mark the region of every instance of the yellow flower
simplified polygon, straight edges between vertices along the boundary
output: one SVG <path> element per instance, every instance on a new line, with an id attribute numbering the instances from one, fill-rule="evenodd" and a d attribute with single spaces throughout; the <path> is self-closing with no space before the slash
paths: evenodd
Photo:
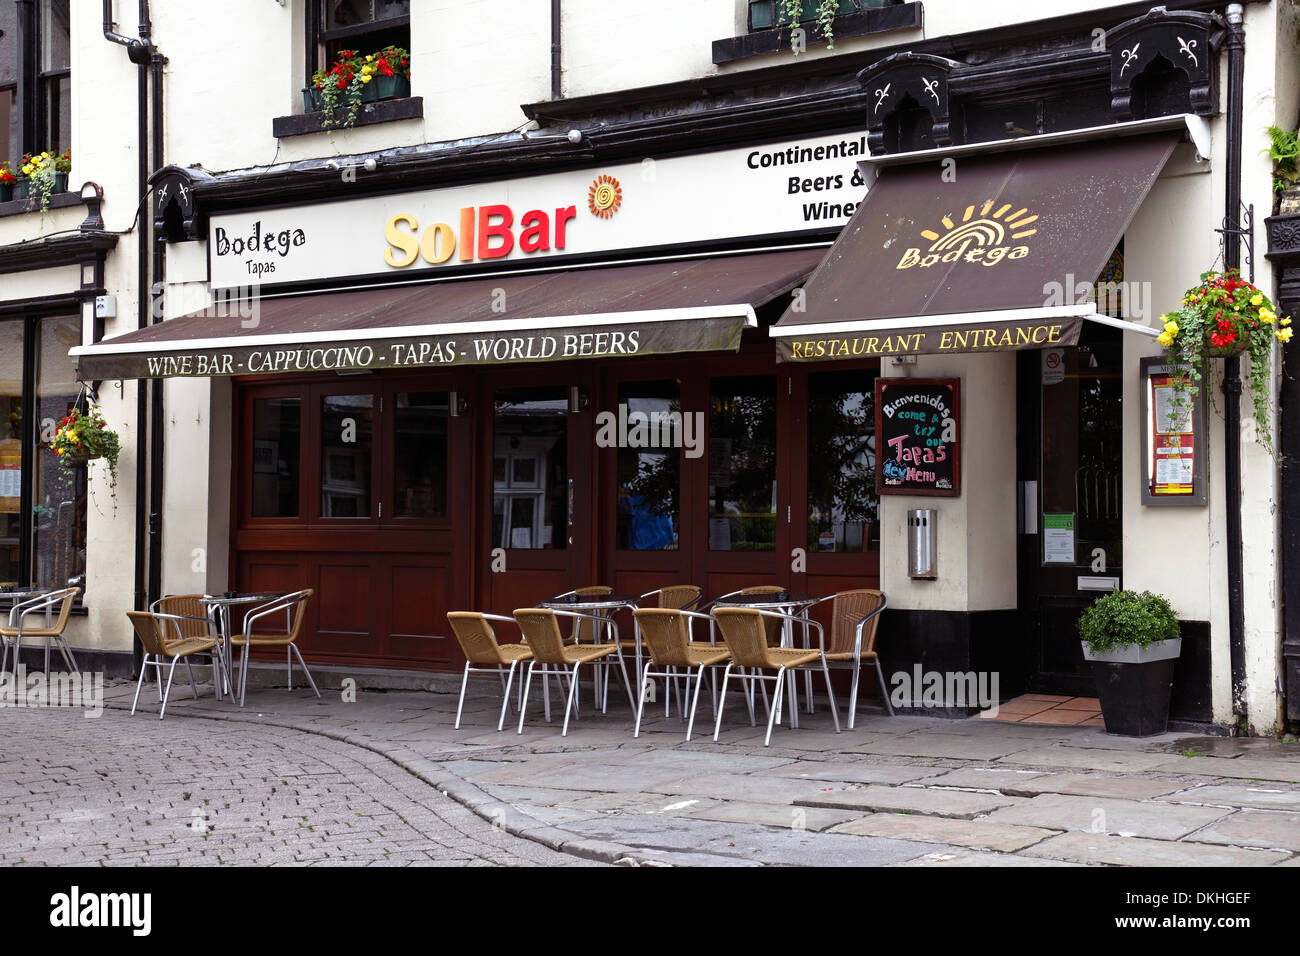
<path id="1" fill-rule="evenodd" d="M 1284 328 L 1275 330 L 1274 334 L 1282 343 L 1289 343 L 1293 334 L 1293 330 L 1289 328 Z"/>
<path id="2" fill-rule="evenodd" d="M 1167 347 L 1173 342 L 1173 335 L 1167 330 L 1157 335 L 1157 341 L 1162 347 Z"/>
<path id="3" fill-rule="evenodd" d="M 1262 321 L 1268 323 L 1272 323 L 1276 318 L 1276 314 L 1266 308 L 1261 308 L 1259 311 L 1259 315 Z"/>
<path id="4" fill-rule="evenodd" d="M 1179 327 L 1176 322 L 1171 320 L 1164 324 L 1164 329 L 1172 336 L 1177 334 L 1179 330 Z"/>
<path id="5" fill-rule="evenodd" d="M 1256 294 L 1249 300 L 1251 305 L 1258 307 L 1262 304 L 1263 298 L 1261 294 Z"/>
<path id="6" fill-rule="evenodd" d="M 1293 320 L 1289 317 L 1285 317 L 1281 319 L 1279 324 L 1285 327 L 1290 325 Z"/>
<path id="7" fill-rule="evenodd" d="M 361 76 L 361 80 L 362 84 L 371 82 L 372 77 L 368 74 L 364 74 Z"/>

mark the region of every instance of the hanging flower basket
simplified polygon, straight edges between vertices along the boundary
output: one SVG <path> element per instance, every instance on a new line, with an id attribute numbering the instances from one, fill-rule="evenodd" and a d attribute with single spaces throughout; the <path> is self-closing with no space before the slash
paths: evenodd
<path id="1" fill-rule="evenodd" d="M 120 441 L 116 432 L 109 429 L 97 406 L 89 404 L 86 413 L 75 407 L 58 423 L 53 441 L 48 446 L 54 453 L 61 465 L 66 468 L 83 467 L 90 461 L 102 458 L 108 462 L 110 475 L 110 490 L 116 511 L 117 464 L 120 448 Z"/>
<path id="2" fill-rule="evenodd" d="M 1202 274 L 1200 284 L 1185 292 L 1181 308 L 1162 317 L 1163 329 L 1157 340 L 1167 351 L 1172 362 L 1191 367 L 1191 376 L 1175 388 L 1190 397 L 1204 376 L 1208 359 L 1250 355 L 1248 379 L 1253 398 L 1257 442 L 1272 452 L 1270 420 L 1272 408 L 1272 355 L 1275 342 L 1284 345 L 1292 339 L 1291 318 L 1277 315 L 1269 298 L 1253 284 L 1245 281 L 1235 269 L 1222 273 L 1210 271 Z"/>

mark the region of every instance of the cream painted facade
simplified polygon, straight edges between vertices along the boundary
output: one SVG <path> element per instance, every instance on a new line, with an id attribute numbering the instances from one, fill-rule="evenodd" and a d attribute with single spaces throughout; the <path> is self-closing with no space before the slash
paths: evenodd
<path id="1" fill-rule="evenodd" d="M 232 0 L 219 6 L 163 0 L 153 3 L 153 41 L 166 54 L 164 163 L 216 173 L 252 169 L 274 178 L 295 162 L 490 137 L 513 139 L 530 125 L 520 106 L 550 98 L 550 9 L 541 0 L 413 0 L 411 7 L 412 94 L 424 99 L 424 116 L 352 129 L 275 138 L 273 118 L 301 113 L 306 0 Z M 938 501 L 886 496 L 881 507 L 881 584 L 894 608 L 975 611 L 1016 608 L 1016 512 L 1014 355 L 920 357 L 914 366 L 884 366 L 881 374 L 959 377 L 963 395 L 963 495 Z M 573 98 L 791 64 L 789 51 L 713 65 L 711 41 L 745 33 L 746 4 L 740 0 L 665 0 L 654 5 L 562 0 L 563 94 Z M 1213 644 L 1213 714 L 1218 724 L 1233 723 L 1227 621 L 1222 418 L 1211 412 L 1207 507 L 1145 508 L 1138 500 L 1139 422 L 1127 414 L 1124 435 L 1124 586 L 1166 593 L 1183 618 L 1210 622 Z M 118 313 L 103 329 L 107 338 L 135 329 L 139 289 L 136 277 L 136 67 L 102 35 L 98 1 L 72 0 L 73 185 L 90 179 L 103 187 L 105 229 L 122 234 L 107 259 L 105 285 Z M 162 591 L 221 591 L 228 585 L 233 424 L 229 379 L 167 380 Z M 1220 80 L 1220 113 L 1210 119 L 1214 155 L 1199 163 L 1182 154 L 1160 179 L 1126 233 L 1126 280 L 1148 283 L 1152 324 L 1215 258 L 1223 203 L 1226 83 Z M 89 512 L 87 615 L 70 625 L 72 645 L 126 652 L 132 643 L 123 612 L 133 606 L 138 382 L 102 382 L 98 394 L 106 416 L 123 438 L 116 512 L 109 506 L 102 466 L 93 470 L 97 503 Z M 1268 734 L 1280 728 L 1281 577 L 1277 462 L 1243 434 L 1247 689 L 1252 730 Z M 1260 224 L 1272 198 L 1263 129 L 1272 124 L 1293 128 L 1300 105 L 1296 9 L 1287 3 L 1248 3 L 1246 7 L 1246 72 L 1242 196 L 1256 207 L 1255 282 L 1267 291 L 1275 287 Z M 1063 0 L 1026 4 L 924 0 L 924 27 L 837 40 L 833 53 L 813 44 L 803 56 L 811 61 L 1044 19 L 1126 6 Z M 167 256 L 167 319 L 191 310 L 206 297 L 206 242 L 173 245 Z M 940 514 L 940 579 L 932 583 L 906 577 L 906 509 L 935 506 Z M 78 207 L 0 217 L 0 248 L 77 227 L 86 211 Z M 0 274 L 0 303 L 50 294 L 77 282 L 67 269 Z M 1138 359 L 1161 352 L 1153 341 L 1128 333 L 1124 351 L 1124 405 L 1138 407 Z M 118 32 L 134 36 L 135 4 L 116 0 Z"/>

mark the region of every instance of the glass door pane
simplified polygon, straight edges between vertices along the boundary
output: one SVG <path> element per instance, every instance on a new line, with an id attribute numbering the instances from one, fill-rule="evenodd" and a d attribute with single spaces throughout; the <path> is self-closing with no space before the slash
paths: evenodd
<path id="1" fill-rule="evenodd" d="M 619 418 L 626 422 L 626 435 L 619 437 L 618 464 L 618 508 L 615 545 L 621 550 L 677 550 L 679 542 L 679 502 L 681 445 L 684 433 L 681 405 L 677 387 L 673 381 L 621 383 L 618 390 Z"/>
<path id="2" fill-rule="evenodd" d="M 321 450 L 320 469 L 321 491 L 321 518 L 369 518 L 372 513 L 372 456 L 374 396 L 369 394 L 323 396 L 321 400 Z"/>
<path id="3" fill-rule="evenodd" d="M 709 549 L 716 551 L 774 551 L 776 536 L 776 381 L 774 375 L 712 379 L 709 457 L 709 496 L 710 500 Z"/>
<path id="4" fill-rule="evenodd" d="M 808 546 L 810 551 L 831 552 L 879 551 L 878 499 L 875 488 L 874 371 L 812 373 L 809 377 L 808 444 Z"/>
<path id="5" fill-rule="evenodd" d="M 494 406 L 493 547 L 524 549 L 564 549 L 567 543 L 568 442 L 568 399 L 563 388 L 497 390 Z"/>
<path id="6" fill-rule="evenodd" d="M 393 515 L 398 518 L 439 519 L 447 517 L 447 481 L 448 397 L 446 392 L 401 392 L 394 395 Z"/>
<path id="7" fill-rule="evenodd" d="M 299 487 L 302 400 L 297 397 L 276 397 L 253 400 L 253 439 L 251 469 L 251 514 L 255 517 L 293 518 L 300 514 Z"/>

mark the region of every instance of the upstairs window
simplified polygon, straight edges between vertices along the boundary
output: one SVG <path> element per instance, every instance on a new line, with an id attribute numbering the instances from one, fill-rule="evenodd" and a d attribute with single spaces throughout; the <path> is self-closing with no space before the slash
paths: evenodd
<path id="1" fill-rule="evenodd" d="M 39 44 L 35 82 L 37 93 L 37 128 L 39 144 L 38 149 L 60 154 L 71 147 L 70 54 L 70 0 L 40 0 L 37 13 Z"/>
<path id="2" fill-rule="evenodd" d="M 340 50 L 352 50 L 364 54 L 374 53 L 390 45 L 410 49 L 410 0 L 312 0 L 311 39 L 308 74 L 327 67 L 335 60 Z"/>

